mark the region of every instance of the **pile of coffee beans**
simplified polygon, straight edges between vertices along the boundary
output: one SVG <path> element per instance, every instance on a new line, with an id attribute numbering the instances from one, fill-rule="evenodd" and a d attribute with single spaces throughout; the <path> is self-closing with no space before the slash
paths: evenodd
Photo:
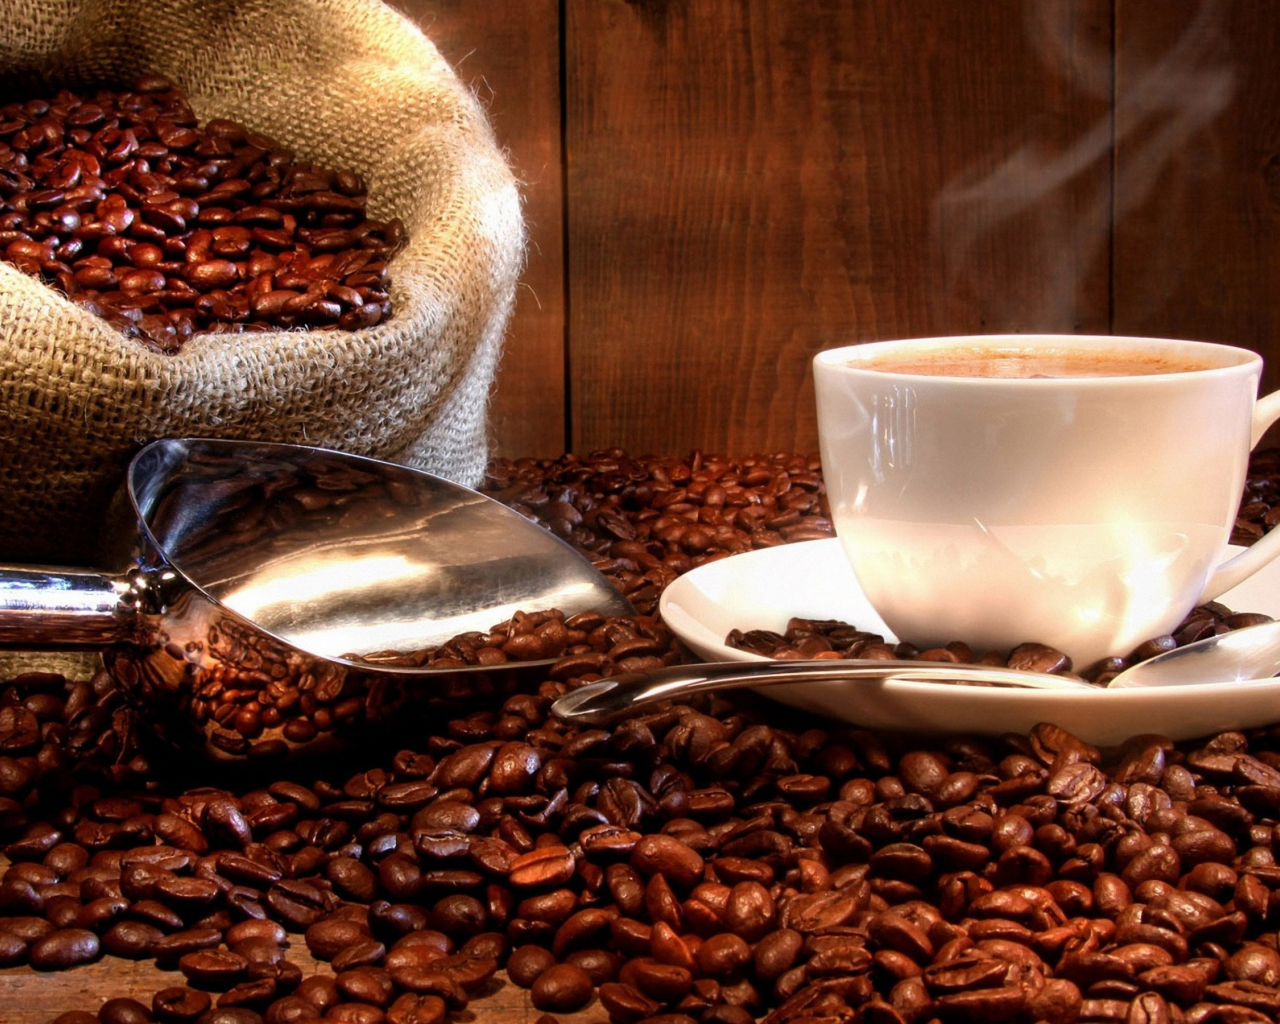
<path id="1" fill-rule="evenodd" d="M 10 788 L 0 821 L 9 866 L 0 877 L 0 963 L 52 972 L 108 956 L 153 960 L 174 975 L 158 990 L 62 1013 L 58 1024 L 185 1021 L 234 1024 L 327 1020 L 435 1024 L 467 1009 L 482 1015 L 485 996 L 506 982 L 526 989 L 538 1012 L 626 1024 L 746 1024 L 754 1020 L 848 1024 L 1266 1022 L 1280 1017 L 1280 727 L 1227 733 L 1184 745 L 1149 735 L 1104 752 L 1049 724 L 1002 738 L 889 736 L 813 719 L 747 695 L 647 710 L 609 729 L 565 724 L 547 714 L 554 698 L 621 665 L 620 658 L 576 662 L 570 655 L 511 693 L 442 697 L 418 720 L 419 741 L 390 757 L 371 754 L 344 771 L 300 768 L 233 784 L 111 771 L 59 748 L 71 689 L 94 685 L 27 676 L 10 684 L 0 718 L 0 779 Z M 785 530 L 827 531 L 820 488 L 777 483 L 806 460 L 638 460 L 607 452 L 591 458 L 498 465 L 490 485 L 593 554 L 636 594 L 726 549 L 768 545 Z M 636 656 L 664 660 L 674 647 L 661 631 Z M 327 967 L 304 969 L 285 954 L 290 942 Z M 837 627 L 810 623 L 811 632 L 848 639 Z M 738 516 L 768 499 L 765 517 Z"/>
<path id="2" fill-rule="evenodd" d="M 1104 684 L 1128 667 L 1178 647 L 1230 631 L 1272 621 L 1271 616 L 1253 612 L 1235 612 L 1220 603 L 1212 602 L 1194 609 L 1172 634 L 1151 638 L 1126 655 L 1107 658 L 1076 674 L 1070 656 L 1052 647 L 1034 642 L 1023 643 L 1006 652 L 990 651 L 978 654 L 964 641 L 953 641 L 942 647 L 922 650 L 907 642 L 888 643 L 882 635 L 858 629 L 856 625 L 834 620 L 791 619 L 783 633 L 761 629 L 733 630 L 725 637 L 726 646 L 777 659 L 815 659 L 914 660 L 983 665 L 1064 675 Z"/>
<path id="3" fill-rule="evenodd" d="M 822 483 L 819 456 L 763 455 L 733 460 L 697 452 L 687 458 L 635 458 L 618 449 L 582 456 L 568 455 L 558 459 L 497 460 L 491 465 L 483 490 L 543 525 L 593 559 L 598 568 L 612 577 L 639 612 L 655 612 L 662 589 L 680 574 L 706 562 L 750 550 L 786 543 L 834 536 Z"/>
<path id="4" fill-rule="evenodd" d="M 359 175 L 306 163 L 276 141 L 228 119 L 215 119 L 200 127 L 184 95 L 167 79 L 150 75 L 127 90 L 102 89 L 83 95 L 64 90 L 51 97 L 0 106 L 0 252 L 8 262 L 48 283 L 125 333 L 163 351 L 176 351 L 192 334 L 292 328 L 353 330 L 378 324 L 390 314 L 387 261 L 405 239 L 400 221 L 380 222 L 366 218 L 366 185 Z"/>
<path id="5" fill-rule="evenodd" d="M 1258 539 L 1280 522 L 1280 449 L 1268 448 L 1253 453 L 1232 540 L 1236 544 L 1247 546 Z"/>

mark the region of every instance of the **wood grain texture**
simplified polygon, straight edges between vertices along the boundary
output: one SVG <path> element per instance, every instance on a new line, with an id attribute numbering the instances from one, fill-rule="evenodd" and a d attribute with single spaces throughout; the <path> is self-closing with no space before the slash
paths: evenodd
<path id="1" fill-rule="evenodd" d="M 1280 78 L 1275 73 L 1275 55 L 1280 45 L 1280 22 L 1275 5 L 1267 0 L 1233 0 L 1229 3 L 1176 2 L 1153 5 L 1121 0 L 1117 5 L 1115 332 L 1227 342 L 1260 351 L 1269 365 L 1262 384 L 1267 391 L 1280 385 L 1280 267 Z"/>
<path id="2" fill-rule="evenodd" d="M 816 443 L 809 360 L 822 347 L 879 338 L 981 331 L 1095 331 L 1221 340 L 1253 348 L 1280 366 L 1280 249 L 1272 244 L 1280 208 L 1280 80 L 1273 72 L 1280 27 L 1271 1 L 1013 0 L 943 4 L 833 0 L 794 4 L 780 0 L 564 0 L 531 0 L 399 0 L 481 95 L 524 183 L 532 247 L 498 382 L 492 418 L 496 452 L 514 456 L 618 445 L 640 452 L 808 450 Z M 1268 367 L 1263 387 L 1280 385 L 1280 369 Z"/>
<path id="3" fill-rule="evenodd" d="M 565 49 L 571 423 L 574 448 L 620 445 L 637 452 L 810 450 L 817 444 L 809 358 L 820 349 L 868 339 L 971 331 L 1106 330 L 1108 323 L 1110 168 L 1100 141 L 1110 139 L 1111 5 L 1107 0 L 992 0 L 979 4 L 905 4 L 897 0 L 707 3 L 685 0 L 566 0 Z"/>
<path id="4" fill-rule="evenodd" d="M 564 306 L 559 7 L 557 0 L 395 0 L 394 5 L 417 23 L 486 106 L 492 127 L 522 185 L 529 248 L 490 409 L 490 435 L 495 454 L 513 456 L 563 452 L 565 444 Z"/>

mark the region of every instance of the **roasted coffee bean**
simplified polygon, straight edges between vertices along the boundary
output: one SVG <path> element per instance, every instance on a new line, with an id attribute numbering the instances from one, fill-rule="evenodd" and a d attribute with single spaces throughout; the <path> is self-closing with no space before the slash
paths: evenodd
<path id="1" fill-rule="evenodd" d="M 272 921 L 255 919 L 238 922 L 226 931 L 225 940 L 228 945 L 233 947 L 239 943 L 249 940 L 265 941 L 278 946 L 284 945 L 287 940 L 287 933 L 281 925 Z"/>
<path id="2" fill-rule="evenodd" d="M 334 977 L 321 975 L 313 975 L 306 978 L 297 986 L 295 993 L 299 998 L 303 999 L 321 1015 L 340 1003 L 341 996 Z"/>
<path id="3" fill-rule="evenodd" d="M 362 967 L 347 971 L 336 976 L 335 983 L 340 993 L 353 1001 L 372 1004 L 376 1006 L 387 1006 L 394 996 L 394 986 L 389 973 L 375 968 Z"/>
<path id="4" fill-rule="evenodd" d="M 512 951 L 506 963 L 506 970 L 512 982 L 522 988 L 530 988 L 537 978 L 554 966 L 556 961 L 554 955 L 546 948 L 531 944 L 526 944 Z"/>
<path id="5" fill-rule="evenodd" d="M 786 927 L 773 932 L 761 939 L 753 951 L 753 964 L 756 975 L 766 981 L 775 981 L 794 966 L 800 953 L 804 940 L 800 932 Z"/>
<path id="6" fill-rule="evenodd" d="M 368 927 L 362 922 L 331 916 L 315 923 L 308 927 L 304 937 L 307 948 L 317 959 L 330 961 L 348 947 L 369 937 Z"/>
<path id="7" fill-rule="evenodd" d="M 377 876 L 368 866 L 353 858 L 347 857 L 335 857 L 326 864 L 325 875 L 338 893 L 344 897 L 362 902 L 370 902 L 377 894 Z"/>
<path id="8" fill-rule="evenodd" d="M 563 884 L 572 877 L 576 869 L 576 861 L 568 847 L 550 845 L 532 850 L 515 858 L 507 878 L 508 883 L 519 888 L 548 888 Z"/>
<path id="9" fill-rule="evenodd" d="M 110 955 L 126 959 L 143 959 L 152 956 L 152 946 L 166 934 L 158 927 L 143 921 L 121 920 L 111 925 L 101 936 L 101 945 L 104 951 Z"/>
<path id="10" fill-rule="evenodd" d="M 671 836 L 658 834 L 646 836 L 637 842 L 631 853 L 630 862 L 645 877 L 660 875 L 670 884 L 677 888 L 685 890 L 690 888 L 701 878 L 704 866 L 703 858 L 693 849 Z"/>
<path id="11" fill-rule="evenodd" d="M 586 972 L 595 987 L 615 979 L 621 964 L 621 959 L 617 954 L 605 949 L 583 949 L 567 953 L 564 962 L 573 964 Z"/>
<path id="12" fill-rule="evenodd" d="M 553 1012 L 572 1012 L 582 1008 L 591 998 L 594 988 L 591 978 L 582 968 L 570 963 L 561 963 L 548 968 L 535 980 L 530 990 L 531 999 L 536 1009 Z"/>
<path id="13" fill-rule="evenodd" d="M 617 1021 L 621 1024 L 638 1024 L 639 1021 L 655 1017 L 661 1008 L 661 1004 L 645 995 L 633 986 L 625 984 L 611 982 L 600 986 L 599 993 L 600 1001 L 612 1020 Z"/>
<path id="14" fill-rule="evenodd" d="M 172 964 L 187 954 L 215 948 L 222 942 L 223 934 L 218 928 L 198 927 L 167 935 L 155 941 L 150 946 L 150 953 L 159 961 Z"/>
<path id="15" fill-rule="evenodd" d="M 152 1024 L 153 1015 L 150 1009 L 142 1003 L 129 997 L 116 997 L 105 1001 L 98 1009 L 97 1014 L 100 1024 Z"/>
<path id="16" fill-rule="evenodd" d="M 21 936 L 7 931 L 0 931 L 0 966 L 11 966 L 25 962 L 27 958 L 28 944 Z"/>
<path id="17" fill-rule="evenodd" d="M 446 1001 L 437 995 L 429 994 L 404 993 L 395 1000 L 387 1010 L 386 1019 L 390 1024 L 442 1024 L 446 1020 L 447 1010 Z"/>
<path id="18" fill-rule="evenodd" d="M 206 993 L 183 986 L 172 986 L 157 991 L 152 998 L 151 1007 L 152 1016 L 157 1021 L 177 1024 L 194 1020 L 210 1008 L 213 999 Z"/>
<path id="19" fill-rule="evenodd" d="M 191 984 L 201 988 L 227 988 L 243 978 L 248 968 L 248 960 L 240 954 L 227 950 L 206 949 L 185 954 L 178 959 L 178 968 Z"/>
<path id="20" fill-rule="evenodd" d="M 402 954 L 416 951 L 416 955 L 436 958 L 453 955 L 455 948 L 453 941 L 446 934 L 423 927 L 399 938 L 392 948 L 392 954 Z"/>
<path id="21" fill-rule="evenodd" d="M 41 970 L 61 970 L 97 960 L 101 954 L 101 945 L 98 937 L 94 932 L 80 928 L 66 928 L 51 932 L 33 942 L 27 952 L 30 965 Z"/>

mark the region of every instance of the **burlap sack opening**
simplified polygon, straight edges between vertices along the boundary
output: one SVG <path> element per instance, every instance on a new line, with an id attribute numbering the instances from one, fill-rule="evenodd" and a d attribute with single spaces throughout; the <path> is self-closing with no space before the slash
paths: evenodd
<path id="1" fill-rule="evenodd" d="M 419 29 L 374 0 L 85 0 L 53 4 L 0 0 L 0 95 L 6 101 L 96 84 L 128 84 L 144 73 L 162 73 L 183 87 L 200 119 L 232 117 L 330 169 L 354 168 L 368 181 L 370 217 L 404 219 L 411 240 L 391 263 L 393 316 L 383 324 L 358 332 L 281 332 L 197 336 L 174 356 L 153 352 L 14 268 L 0 263 L 0 477 L 5 483 L 0 525 L 0 559 L 28 562 L 88 560 L 100 517 L 132 454 L 145 442 L 161 436 L 212 436 L 321 445 L 411 464 L 465 484 L 478 483 L 487 457 L 486 418 L 488 397 L 525 247 L 517 187 L 479 105 Z"/>

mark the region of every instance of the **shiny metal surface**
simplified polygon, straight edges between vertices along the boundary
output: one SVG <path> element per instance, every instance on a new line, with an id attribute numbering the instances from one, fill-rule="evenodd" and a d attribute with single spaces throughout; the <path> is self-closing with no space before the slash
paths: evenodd
<path id="1" fill-rule="evenodd" d="M 161 441 L 140 452 L 129 472 L 129 492 L 147 538 L 165 563 L 212 600 L 296 649 L 327 658 L 430 647 L 468 631 L 485 631 L 520 610 L 598 611 L 626 615 L 632 611 L 613 586 L 570 547 L 531 521 L 479 493 L 405 467 L 318 449 L 241 442 Z M 411 675 L 431 670 L 399 669 Z"/>
<path id="2" fill-rule="evenodd" d="M 588 724 L 604 724 L 638 707 L 662 700 L 681 700 L 700 692 L 796 683 L 902 680 L 1044 689 L 1094 689 L 1093 684 L 1061 676 L 974 665 L 916 661 L 836 659 L 830 660 L 754 662 L 717 662 L 674 666 L 646 674 L 620 675 L 589 683 L 566 694 L 552 705 L 552 712 L 563 720 Z"/>
<path id="3" fill-rule="evenodd" d="M 467 632 L 487 632 L 519 611 L 630 615 L 634 611 L 608 580 L 569 546 L 533 522 L 475 491 L 406 467 L 317 448 L 229 441 L 170 439 L 152 443 L 137 455 L 108 517 L 102 556 L 114 573 L 34 567 L 0 567 L 0 647 L 107 648 L 103 660 L 134 701 L 145 708 L 167 740 L 226 757 L 278 754 L 330 741 L 348 728 L 385 721 L 434 678 L 441 685 L 539 663 L 413 667 L 363 664 L 361 656 L 428 649 Z"/>
<path id="4" fill-rule="evenodd" d="M 1198 641 L 1159 655 L 1126 669 L 1108 683 L 1108 688 L 1124 688 L 1229 683 L 1268 679 L 1280 674 L 1280 621 L 1246 627 Z"/>
<path id="5" fill-rule="evenodd" d="M 0 567 L 0 646 L 22 646 L 28 649 L 82 647 L 95 648 L 122 641 L 130 635 L 134 609 L 131 597 L 131 582 L 125 577 L 111 577 L 89 570 L 62 569 L 49 567 Z"/>

